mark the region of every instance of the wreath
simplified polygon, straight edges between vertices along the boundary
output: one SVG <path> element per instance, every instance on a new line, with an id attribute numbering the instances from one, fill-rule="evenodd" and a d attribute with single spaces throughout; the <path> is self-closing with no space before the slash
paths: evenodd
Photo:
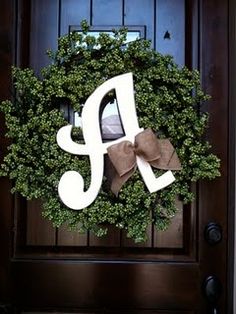
<path id="1" fill-rule="evenodd" d="M 208 114 L 201 111 L 201 103 L 209 99 L 201 89 L 198 71 L 178 67 L 170 56 L 164 56 L 152 49 L 149 41 L 141 39 L 126 44 L 127 29 L 114 30 L 112 36 L 101 32 L 98 37 L 90 36 L 88 24 L 84 20 L 81 24 L 82 30 L 59 38 L 57 52 L 47 51 L 52 61 L 50 65 L 42 69 L 40 79 L 35 75 L 32 69 L 13 68 L 13 74 L 15 93 L 13 101 L 6 100 L 1 103 L 0 109 L 5 115 L 7 130 L 6 136 L 12 140 L 1 168 L 1 175 L 9 176 L 13 183 L 12 192 L 18 192 L 27 199 L 41 199 L 43 203 L 43 216 L 52 221 L 54 226 L 58 227 L 65 223 L 72 229 L 83 232 L 89 230 L 99 236 L 107 234 L 107 226 L 112 225 L 127 231 L 127 236 L 132 238 L 137 242 L 145 241 L 147 227 L 151 222 L 160 230 L 166 229 L 177 210 L 176 205 L 176 196 L 186 203 L 193 201 L 194 195 L 191 191 L 191 183 L 203 178 L 212 179 L 219 176 L 219 159 L 209 152 L 210 146 L 202 137 L 208 121 Z M 140 127 L 150 128 L 161 138 L 168 138 L 175 148 L 181 162 L 182 170 L 174 172 L 175 180 L 171 185 L 155 193 L 149 193 L 138 171 L 135 172 L 122 188 L 117 198 L 108 188 L 106 176 L 97 199 L 88 207 L 78 211 L 67 208 L 59 199 L 57 188 L 60 178 L 66 171 L 73 170 L 78 171 L 84 179 L 86 190 L 90 184 L 90 166 L 88 157 L 72 155 L 64 151 L 57 145 L 56 134 L 61 127 L 69 123 L 62 108 L 66 106 L 80 115 L 84 102 L 96 88 L 110 78 L 132 71 L 134 80 L 136 110 Z M 81 142 L 82 129 L 74 126 L 72 132 L 74 141 Z M 160 176 L 165 171 L 154 169 L 155 175 Z M 107 97 L 115 97 L 111 94 Z"/>

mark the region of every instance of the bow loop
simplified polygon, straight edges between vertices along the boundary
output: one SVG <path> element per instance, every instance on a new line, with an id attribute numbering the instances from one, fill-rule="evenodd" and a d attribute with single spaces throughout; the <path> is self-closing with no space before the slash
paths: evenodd
<path id="1" fill-rule="evenodd" d="M 161 149 L 160 144 L 158 140 L 152 130 L 148 128 L 136 135 L 135 140 L 135 153 L 146 161 L 149 162 L 153 160 L 159 159 L 161 156 Z"/>

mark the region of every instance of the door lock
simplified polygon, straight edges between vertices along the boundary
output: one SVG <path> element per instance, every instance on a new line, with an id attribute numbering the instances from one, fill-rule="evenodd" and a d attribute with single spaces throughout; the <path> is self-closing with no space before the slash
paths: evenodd
<path id="1" fill-rule="evenodd" d="M 220 225 L 216 223 L 212 222 L 211 222 L 205 227 L 204 234 L 205 239 L 210 245 L 214 245 L 220 243 L 222 239 L 222 229 Z"/>

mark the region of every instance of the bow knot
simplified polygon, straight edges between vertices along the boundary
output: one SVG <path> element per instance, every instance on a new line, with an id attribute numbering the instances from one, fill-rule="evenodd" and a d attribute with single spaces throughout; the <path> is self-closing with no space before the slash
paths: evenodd
<path id="1" fill-rule="evenodd" d="M 129 141 L 123 141 L 117 144 L 109 146 L 107 150 L 109 158 L 114 168 L 111 180 L 111 189 L 113 193 L 117 196 L 119 191 L 123 185 L 132 175 L 135 171 L 137 166 L 136 159 L 136 155 L 143 159 L 147 162 L 152 166 L 158 169 L 171 170 L 181 170 L 181 165 L 179 159 L 176 152 L 174 148 L 168 139 L 158 139 L 151 129 L 149 128 L 135 135 L 134 144 Z"/>

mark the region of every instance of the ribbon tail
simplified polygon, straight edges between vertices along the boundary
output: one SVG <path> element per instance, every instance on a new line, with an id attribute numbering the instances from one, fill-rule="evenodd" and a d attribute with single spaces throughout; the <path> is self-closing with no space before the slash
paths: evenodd
<path id="1" fill-rule="evenodd" d="M 110 185 L 111 190 L 117 197 L 119 192 L 119 191 L 125 182 L 131 177 L 134 172 L 136 168 L 136 159 L 134 151 L 134 147 L 132 143 L 128 141 L 124 141 L 117 144 L 112 145 L 107 148 L 109 163 L 109 167 L 108 171 L 110 174 Z"/>
<path id="2" fill-rule="evenodd" d="M 118 173 L 116 173 L 112 180 L 111 185 L 111 190 L 116 196 L 117 197 L 122 187 L 128 179 L 132 176 L 135 171 L 135 168 L 132 169 L 120 177 Z"/>
<path id="3" fill-rule="evenodd" d="M 136 169 L 136 166 L 132 167 L 133 168 L 127 171 L 123 175 L 119 175 L 119 174 L 113 164 L 109 157 L 110 156 L 105 156 L 105 176 L 107 179 L 108 188 L 112 191 L 112 193 L 118 196 L 120 190 L 127 180 L 132 176 Z"/>

